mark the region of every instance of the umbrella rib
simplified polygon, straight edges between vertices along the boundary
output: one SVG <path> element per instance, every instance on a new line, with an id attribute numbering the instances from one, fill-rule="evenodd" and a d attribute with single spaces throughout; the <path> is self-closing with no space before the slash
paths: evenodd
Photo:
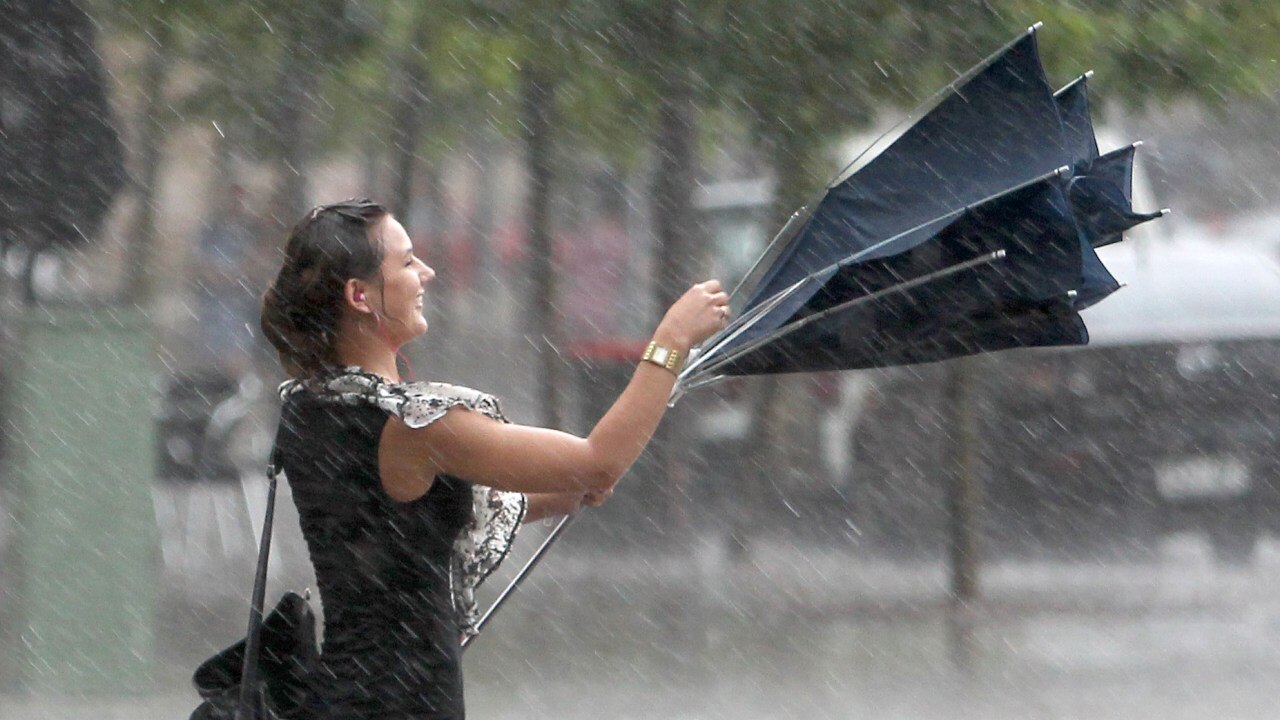
<path id="1" fill-rule="evenodd" d="M 1082 74 L 1053 93 L 1053 97 L 1057 98 L 1064 94 L 1077 85 L 1088 80 L 1094 75 L 1094 71 L 1090 70 Z"/>
<path id="2" fill-rule="evenodd" d="M 758 257 L 746 273 L 729 294 L 730 302 L 736 296 L 739 291 L 752 276 L 784 235 L 788 235 L 788 229 L 797 228 L 789 234 L 793 237 L 801 231 L 811 215 L 809 208 L 815 204 L 810 203 L 802 206 L 794 212 Z M 796 228 L 796 221 L 804 214 L 804 222 Z M 818 202 L 827 195 L 824 191 Z"/>
<path id="3" fill-rule="evenodd" d="M 668 407 L 673 407 L 688 391 L 710 385 L 725 379 L 726 375 L 721 374 L 703 378 L 687 385 L 682 385 L 678 383 L 674 386 L 668 401 Z"/>
<path id="4" fill-rule="evenodd" d="M 697 380 L 682 388 L 683 391 L 686 391 L 709 385 L 726 378 L 728 376 L 722 375 L 714 375 Z"/>
<path id="5" fill-rule="evenodd" d="M 948 276 L 961 271 L 996 261 L 1006 257 L 1006 251 L 1002 249 L 987 253 L 957 264 L 845 302 L 809 316 L 789 325 L 777 329 L 772 333 L 747 344 L 708 366 L 706 371 L 712 371 L 746 354 L 778 340 L 796 331 L 850 307 L 875 300 L 913 288 L 925 283 Z"/>

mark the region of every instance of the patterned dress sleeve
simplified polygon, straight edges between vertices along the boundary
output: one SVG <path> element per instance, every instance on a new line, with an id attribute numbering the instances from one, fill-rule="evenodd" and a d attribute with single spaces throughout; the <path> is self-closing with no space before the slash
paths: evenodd
<path id="1" fill-rule="evenodd" d="M 497 568 L 509 553 L 527 509 L 527 499 L 522 493 L 502 491 L 472 483 L 472 519 L 454 542 L 450 572 L 451 591 L 461 631 L 474 635 L 479 614 L 474 592 Z M 502 422 L 509 422 L 502 412 L 497 397 L 468 388 L 440 383 L 389 383 L 377 376 L 353 369 L 326 380 L 311 389 L 345 404 L 372 404 L 399 418 L 411 428 L 425 427 L 443 417 L 450 409 L 461 406 Z M 281 389 L 281 395 L 299 390 L 299 383 L 286 383 Z"/>
<path id="2" fill-rule="evenodd" d="M 455 541 L 451 571 L 451 584 L 460 627 L 466 634 L 477 634 L 478 609 L 474 592 L 497 568 L 509 553 L 527 510 L 527 499 L 522 493 L 501 491 L 478 484 L 472 484 L 472 520 Z M 422 427 L 443 416 L 452 408 L 460 405 L 501 422 L 509 422 L 503 414 L 496 397 L 467 388 L 435 383 L 416 383 L 405 386 L 406 401 L 400 418 L 411 427 Z"/>

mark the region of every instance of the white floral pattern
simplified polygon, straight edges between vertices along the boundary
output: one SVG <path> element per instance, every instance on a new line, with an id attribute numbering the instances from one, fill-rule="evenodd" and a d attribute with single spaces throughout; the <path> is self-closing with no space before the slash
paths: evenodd
<path id="1" fill-rule="evenodd" d="M 396 416 L 412 429 L 424 427 L 441 418 L 452 408 L 462 406 L 504 423 L 510 421 L 502 414 L 497 397 L 466 387 L 430 382 L 392 383 L 356 367 L 349 367 L 343 372 L 320 380 L 308 381 L 289 380 L 279 390 L 281 398 L 304 389 L 320 397 L 350 405 L 370 404 Z M 469 635 L 475 634 L 479 614 L 474 592 L 507 556 L 527 510 L 527 499 L 522 493 L 501 491 L 478 484 L 472 484 L 472 519 L 454 542 L 450 575 L 451 590 L 460 628 Z"/>

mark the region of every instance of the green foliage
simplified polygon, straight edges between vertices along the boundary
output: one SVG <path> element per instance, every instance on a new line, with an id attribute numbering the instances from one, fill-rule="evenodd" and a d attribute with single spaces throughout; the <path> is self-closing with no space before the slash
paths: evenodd
<path id="1" fill-rule="evenodd" d="M 1096 69 L 1098 76 L 1094 84 L 1105 97 L 1133 106 L 1169 102 L 1186 96 L 1215 105 L 1231 98 L 1260 96 L 1274 92 L 1280 79 L 1280 68 L 1275 61 L 1280 55 L 1280 4 L 1268 0 L 1146 0 L 1121 3 L 1100 0 L 1068 2 L 1053 0 L 1006 0 L 1000 3 L 1002 17 L 1044 20 L 1046 26 L 1041 46 L 1050 76 L 1062 80 L 1085 69 Z"/>
<path id="2" fill-rule="evenodd" d="M 1189 96 L 1211 103 L 1274 92 L 1280 67 L 1280 3 L 1268 0 L 1031 0 L 852 2 L 753 0 L 706 0 L 675 5 L 641 0 L 362 0 L 256 0 L 230 3 L 211 0 L 92 0 L 88 7 L 110 35 L 141 43 L 163 41 L 178 79 L 174 112 L 178 121 L 239 127 L 250 152 L 265 152 L 269 126 L 280 67 L 291 33 L 302 33 L 303 55 L 320 72 L 322 101 L 313 111 L 324 130 L 321 151 L 363 146 L 362 138 L 388 132 L 398 59 L 416 53 L 430 80 L 425 153 L 443 153 L 478 123 L 490 123 L 510 136 L 518 135 L 518 69 L 534 62 L 555 80 L 560 141 L 628 163 L 638 158 L 649 137 L 658 88 L 674 74 L 688 73 L 707 117 L 739 117 L 774 165 L 791 158 L 806 168 L 828 143 L 867 122 L 879 107 L 914 105 L 1034 21 L 1045 21 L 1041 45 L 1051 79 L 1060 83 L 1089 68 L 1099 72 L 1095 86 L 1103 97 L 1136 105 Z M 684 15 L 686 34 L 669 32 L 671 7 Z M 831 171 L 814 167 L 812 179 Z"/>

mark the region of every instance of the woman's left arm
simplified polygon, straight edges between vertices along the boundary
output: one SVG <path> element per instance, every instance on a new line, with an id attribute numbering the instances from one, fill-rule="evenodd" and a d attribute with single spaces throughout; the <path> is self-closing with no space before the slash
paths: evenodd
<path id="1" fill-rule="evenodd" d="M 574 514 L 583 504 L 595 507 L 602 505 L 612 494 L 612 490 L 605 491 L 552 493 L 526 493 L 527 503 L 523 522 L 527 524 L 544 518 Z"/>

